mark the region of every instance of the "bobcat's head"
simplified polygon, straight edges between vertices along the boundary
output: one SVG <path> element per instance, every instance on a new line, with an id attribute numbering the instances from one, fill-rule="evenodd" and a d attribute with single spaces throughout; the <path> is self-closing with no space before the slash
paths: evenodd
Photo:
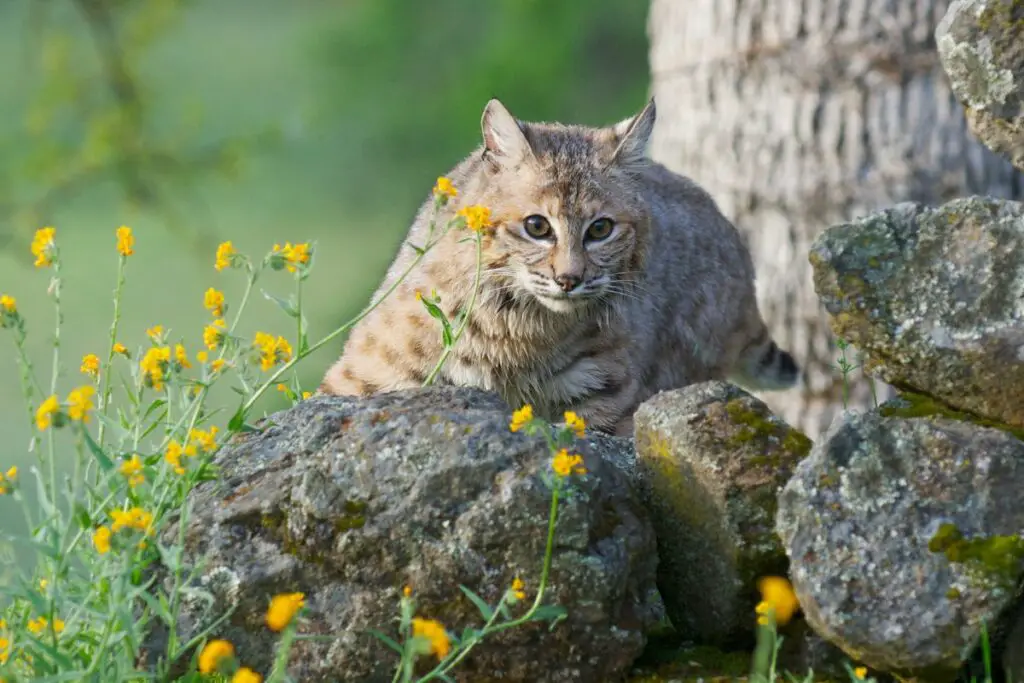
<path id="1" fill-rule="evenodd" d="M 476 176 L 461 200 L 490 207 L 494 232 L 486 250 L 487 283 L 518 299 L 531 298 L 550 310 L 561 313 L 579 311 L 626 294 L 644 266 L 651 218 L 641 191 L 642 173 L 647 164 L 646 147 L 656 118 L 653 99 L 641 113 L 607 129 L 517 121 L 498 100 L 491 100 L 482 114 L 483 145 Z"/>

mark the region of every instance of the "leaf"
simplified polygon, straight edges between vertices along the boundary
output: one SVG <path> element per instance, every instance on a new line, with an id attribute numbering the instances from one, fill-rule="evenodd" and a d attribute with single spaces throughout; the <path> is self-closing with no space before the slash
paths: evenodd
<path id="1" fill-rule="evenodd" d="M 558 621 L 567 617 L 567 611 L 564 607 L 557 605 L 542 605 L 535 610 L 531 616 L 530 620 L 535 621 L 539 621 L 551 619 Z"/>
<path id="2" fill-rule="evenodd" d="M 228 423 L 228 431 L 237 432 L 241 431 L 245 424 L 245 419 L 244 402 L 243 402 Z"/>
<path id="3" fill-rule="evenodd" d="M 175 621 L 171 614 L 163 597 L 158 598 L 146 591 L 139 591 L 137 597 L 141 599 L 148 604 L 155 614 L 167 625 L 172 626 Z"/>
<path id="4" fill-rule="evenodd" d="M 485 621 L 490 620 L 494 613 L 492 608 L 481 598 L 471 590 L 465 586 L 460 584 L 459 588 L 479 610 Z"/>
<path id="5" fill-rule="evenodd" d="M 403 652 L 403 648 L 394 640 L 385 634 L 375 629 L 368 629 L 368 632 L 376 637 L 387 646 L 401 655 Z"/>
<path id="6" fill-rule="evenodd" d="M 95 441 L 87 430 L 83 428 L 82 432 L 87 446 L 90 452 L 100 467 L 104 471 L 109 471 L 114 468 L 114 464 L 99 445 Z"/>
<path id="7" fill-rule="evenodd" d="M 142 417 L 143 420 L 149 418 L 152 413 L 156 410 L 166 405 L 168 400 L 162 398 L 158 398 L 151 403 L 147 408 Z"/>
<path id="8" fill-rule="evenodd" d="M 103 424 L 110 433 L 111 437 L 116 441 L 120 442 L 125 440 L 131 432 L 122 425 L 127 424 L 127 419 L 119 409 L 119 415 L 122 419 L 116 420 L 107 415 L 97 411 L 92 414 L 97 420 Z"/>
<path id="9" fill-rule="evenodd" d="M 48 520 L 53 518 L 55 514 L 55 510 L 53 505 L 49 498 L 45 488 L 41 474 L 34 467 L 33 469 L 35 476 L 36 487 L 39 505 L 42 509 L 44 514 L 44 518 Z"/>
<path id="10" fill-rule="evenodd" d="M 263 290 L 261 290 L 264 297 L 278 305 L 285 314 L 292 318 L 297 318 L 300 314 L 294 303 L 289 300 L 285 300 L 275 296 Z"/>
<path id="11" fill-rule="evenodd" d="M 73 506 L 74 516 L 81 529 L 90 529 L 92 526 L 92 521 L 88 511 L 87 507 L 76 501 Z"/>

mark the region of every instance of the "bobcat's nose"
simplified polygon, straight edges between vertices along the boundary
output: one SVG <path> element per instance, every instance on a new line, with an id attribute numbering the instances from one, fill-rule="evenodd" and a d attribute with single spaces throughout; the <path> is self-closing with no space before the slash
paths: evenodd
<path id="1" fill-rule="evenodd" d="M 563 292 L 568 293 L 577 287 L 583 279 L 578 275 L 566 273 L 566 274 L 557 275 L 554 280 Z"/>

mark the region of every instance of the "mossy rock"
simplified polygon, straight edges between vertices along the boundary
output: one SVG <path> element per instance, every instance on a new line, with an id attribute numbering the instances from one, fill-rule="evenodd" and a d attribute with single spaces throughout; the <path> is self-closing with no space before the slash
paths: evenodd
<path id="1" fill-rule="evenodd" d="M 827 229 L 815 240 L 810 254 L 815 289 L 829 315 L 833 332 L 866 354 L 865 370 L 899 388 L 927 395 L 953 409 L 1017 429 L 1024 429 L 1024 313 L 1019 300 L 1024 288 L 1024 205 L 1016 202 L 976 197 L 955 200 L 937 208 L 907 203 Z"/>
<path id="2" fill-rule="evenodd" d="M 776 494 L 811 447 L 811 441 L 770 412 L 762 402 L 737 387 L 723 382 L 710 382 L 660 394 L 641 405 L 634 418 L 637 466 L 658 541 L 660 563 L 658 583 L 671 620 L 681 636 L 721 647 L 750 646 L 752 611 L 758 600 L 756 578 L 768 574 L 784 574 L 788 564 L 775 530 Z"/>
<path id="3" fill-rule="evenodd" d="M 1024 443 L 1008 431 L 950 418 L 945 410 L 919 415 L 925 402 L 904 401 L 861 415 L 848 413 L 817 443 L 779 497 L 778 527 L 791 561 L 790 574 L 805 617 L 814 630 L 847 653 L 850 658 L 872 668 L 932 682 L 956 678 L 964 656 L 978 646 L 983 623 L 993 628 L 1016 598 L 1017 587 L 1024 576 L 1024 544 L 1018 536 L 1024 524 L 1019 492 L 1024 489 Z"/>

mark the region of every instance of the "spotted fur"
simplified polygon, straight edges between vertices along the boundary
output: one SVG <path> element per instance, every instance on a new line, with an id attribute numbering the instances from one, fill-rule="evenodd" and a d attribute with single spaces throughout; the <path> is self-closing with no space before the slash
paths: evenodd
<path id="1" fill-rule="evenodd" d="M 782 388 L 794 384 L 799 370 L 790 355 L 773 343 L 757 308 L 752 262 L 740 235 L 702 188 L 646 158 L 646 147 L 656 118 L 653 100 L 639 115 L 606 129 L 518 121 L 496 100 L 489 102 L 482 119 L 484 143 L 449 174 L 459 193 L 437 219 L 443 224 L 461 207 L 478 203 L 490 208 L 493 225 L 484 237 L 484 274 L 477 302 L 463 336 L 436 381 L 498 391 L 513 407 L 530 402 L 538 414 L 557 420 L 565 410 L 574 410 L 600 431 L 627 433 L 635 407 L 653 393 L 711 379 L 731 378 L 752 388 Z M 416 299 L 415 292 L 437 291 L 449 319 L 468 302 L 475 275 L 475 250 L 454 231 L 435 247 L 394 293 L 354 328 L 340 358 L 327 372 L 320 390 L 329 394 L 364 395 L 421 386 L 442 351 L 438 324 Z M 433 213 L 433 199 L 426 199 L 407 236 L 411 244 L 423 244 Z M 415 252 L 405 247 L 395 259 L 374 297 L 380 297 L 409 266 Z M 530 215 L 543 217 L 551 231 L 542 239 L 528 231 Z M 611 233 L 601 239 L 604 227 L 591 229 L 603 217 L 612 221 Z"/>

